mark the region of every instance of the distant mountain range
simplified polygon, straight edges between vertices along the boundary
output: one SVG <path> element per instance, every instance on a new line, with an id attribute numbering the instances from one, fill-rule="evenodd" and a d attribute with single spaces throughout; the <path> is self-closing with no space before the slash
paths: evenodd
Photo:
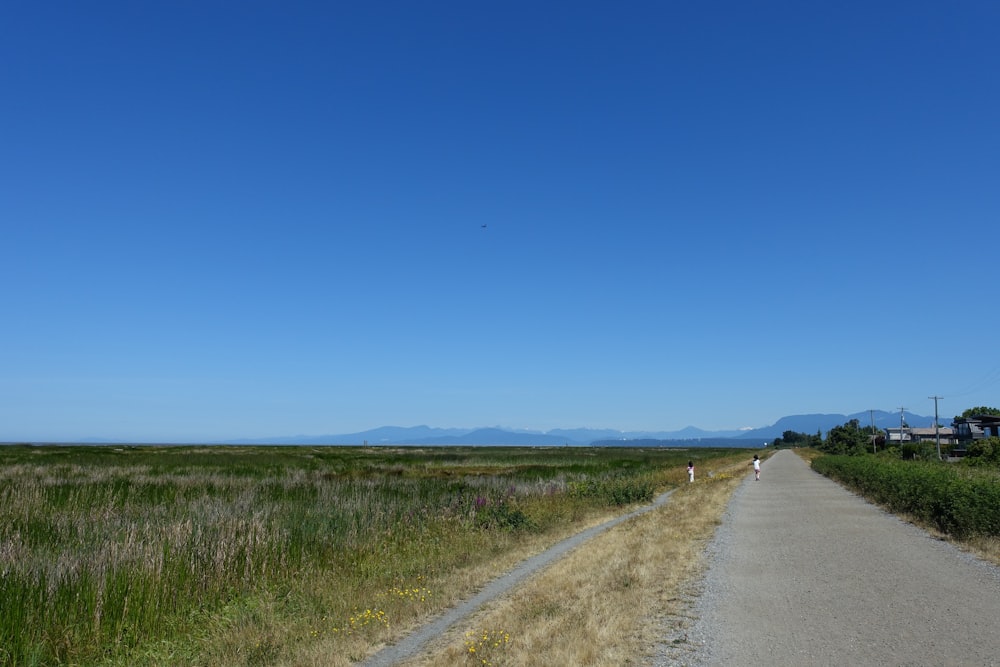
<path id="1" fill-rule="evenodd" d="M 706 431 L 692 426 L 676 431 L 619 431 L 608 429 L 557 429 L 546 431 L 511 430 L 498 427 L 472 429 L 436 428 L 425 426 L 404 427 L 388 426 L 351 434 L 314 436 L 295 436 L 227 441 L 228 444 L 347 445 L 467 445 L 562 446 L 655 444 L 664 445 L 754 447 L 771 442 L 787 431 L 811 434 L 819 432 L 825 435 L 832 428 L 857 418 L 861 426 L 870 426 L 873 418 L 875 426 L 882 429 L 900 426 L 900 414 L 877 410 L 850 414 L 808 414 L 783 417 L 772 425 L 756 429 L 725 431 Z M 933 427 L 934 418 L 903 412 L 903 421 L 910 427 Z"/>

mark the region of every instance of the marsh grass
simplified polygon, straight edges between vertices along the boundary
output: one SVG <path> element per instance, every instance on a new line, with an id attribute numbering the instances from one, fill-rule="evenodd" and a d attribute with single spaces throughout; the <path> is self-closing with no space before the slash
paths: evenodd
<path id="1" fill-rule="evenodd" d="M 491 571 L 524 553 L 643 497 L 647 490 L 666 487 L 691 453 L 668 450 L 561 448 L 53 447 L 0 447 L 0 661 L 0 665 L 89 664 L 345 664 L 358 659 L 491 577 Z M 698 450 L 700 459 L 721 455 L 716 450 Z"/>

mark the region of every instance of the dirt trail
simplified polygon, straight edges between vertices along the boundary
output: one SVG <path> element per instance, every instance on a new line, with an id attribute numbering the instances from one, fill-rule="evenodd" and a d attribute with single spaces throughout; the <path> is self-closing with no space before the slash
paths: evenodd
<path id="1" fill-rule="evenodd" d="M 416 655 L 427 643 L 443 634 L 451 626 L 465 619 L 485 604 L 506 593 L 526 578 L 562 557 L 588 540 L 628 519 L 642 514 L 665 504 L 671 495 L 671 490 L 658 496 L 652 503 L 583 531 L 556 544 L 545 551 L 522 562 L 511 571 L 491 582 L 471 598 L 455 606 L 396 643 L 385 647 L 362 663 L 363 667 L 388 667 Z"/>
<path id="2" fill-rule="evenodd" d="M 877 508 L 815 472 L 792 451 L 780 451 L 764 463 L 759 483 L 750 475 L 736 491 L 709 551 L 710 567 L 694 612 L 699 619 L 689 631 L 686 644 L 661 647 L 657 665 L 1000 665 L 1000 569 L 972 557 Z"/>

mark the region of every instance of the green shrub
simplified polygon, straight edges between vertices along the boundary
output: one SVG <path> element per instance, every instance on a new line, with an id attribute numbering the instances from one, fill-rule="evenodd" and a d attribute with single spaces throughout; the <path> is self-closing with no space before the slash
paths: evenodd
<path id="1" fill-rule="evenodd" d="M 532 523 L 527 515 L 521 510 L 508 501 L 504 501 L 482 506 L 477 509 L 476 516 L 476 523 L 480 528 L 489 529 L 494 528 L 516 530 L 524 530 L 532 528 Z"/>
<path id="2" fill-rule="evenodd" d="M 966 448 L 966 455 L 970 462 L 976 464 L 995 464 L 1000 463 L 1000 438 L 996 437 L 990 437 L 971 441 Z"/>
<path id="3" fill-rule="evenodd" d="M 593 479 L 570 483 L 569 490 L 571 496 L 585 498 L 595 498 L 611 506 L 618 506 L 651 501 L 655 492 L 654 486 L 649 480 L 632 477 L 618 476 L 602 479 Z"/>
<path id="4" fill-rule="evenodd" d="M 947 534 L 960 538 L 976 535 L 991 536 L 1000 535 L 1000 480 L 993 471 L 978 471 L 972 468 L 931 461 L 904 461 L 873 457 L 823 456 L 814 460 L 812 465 L 815 470 L 842 483 L 895 512 L 907 513 Z"/>

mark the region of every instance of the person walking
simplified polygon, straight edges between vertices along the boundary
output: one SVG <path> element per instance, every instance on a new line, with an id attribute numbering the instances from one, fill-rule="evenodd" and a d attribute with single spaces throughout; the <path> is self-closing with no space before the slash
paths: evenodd
<path id="1" fill-rule="evenodd" d="M 693 483 L 694 479 L 694 468 L 693 461 L 689 460 L 688 465 L 688 471 L 689 483 Z"/>
<path id="2" fill-rule="evenodd" d="M 760 461 L 759 456 L 755 454 L 751 463 L 749 464 L 753 466 L 755 474 L 755 480 L 759 482 L 760 476 Z"/>

